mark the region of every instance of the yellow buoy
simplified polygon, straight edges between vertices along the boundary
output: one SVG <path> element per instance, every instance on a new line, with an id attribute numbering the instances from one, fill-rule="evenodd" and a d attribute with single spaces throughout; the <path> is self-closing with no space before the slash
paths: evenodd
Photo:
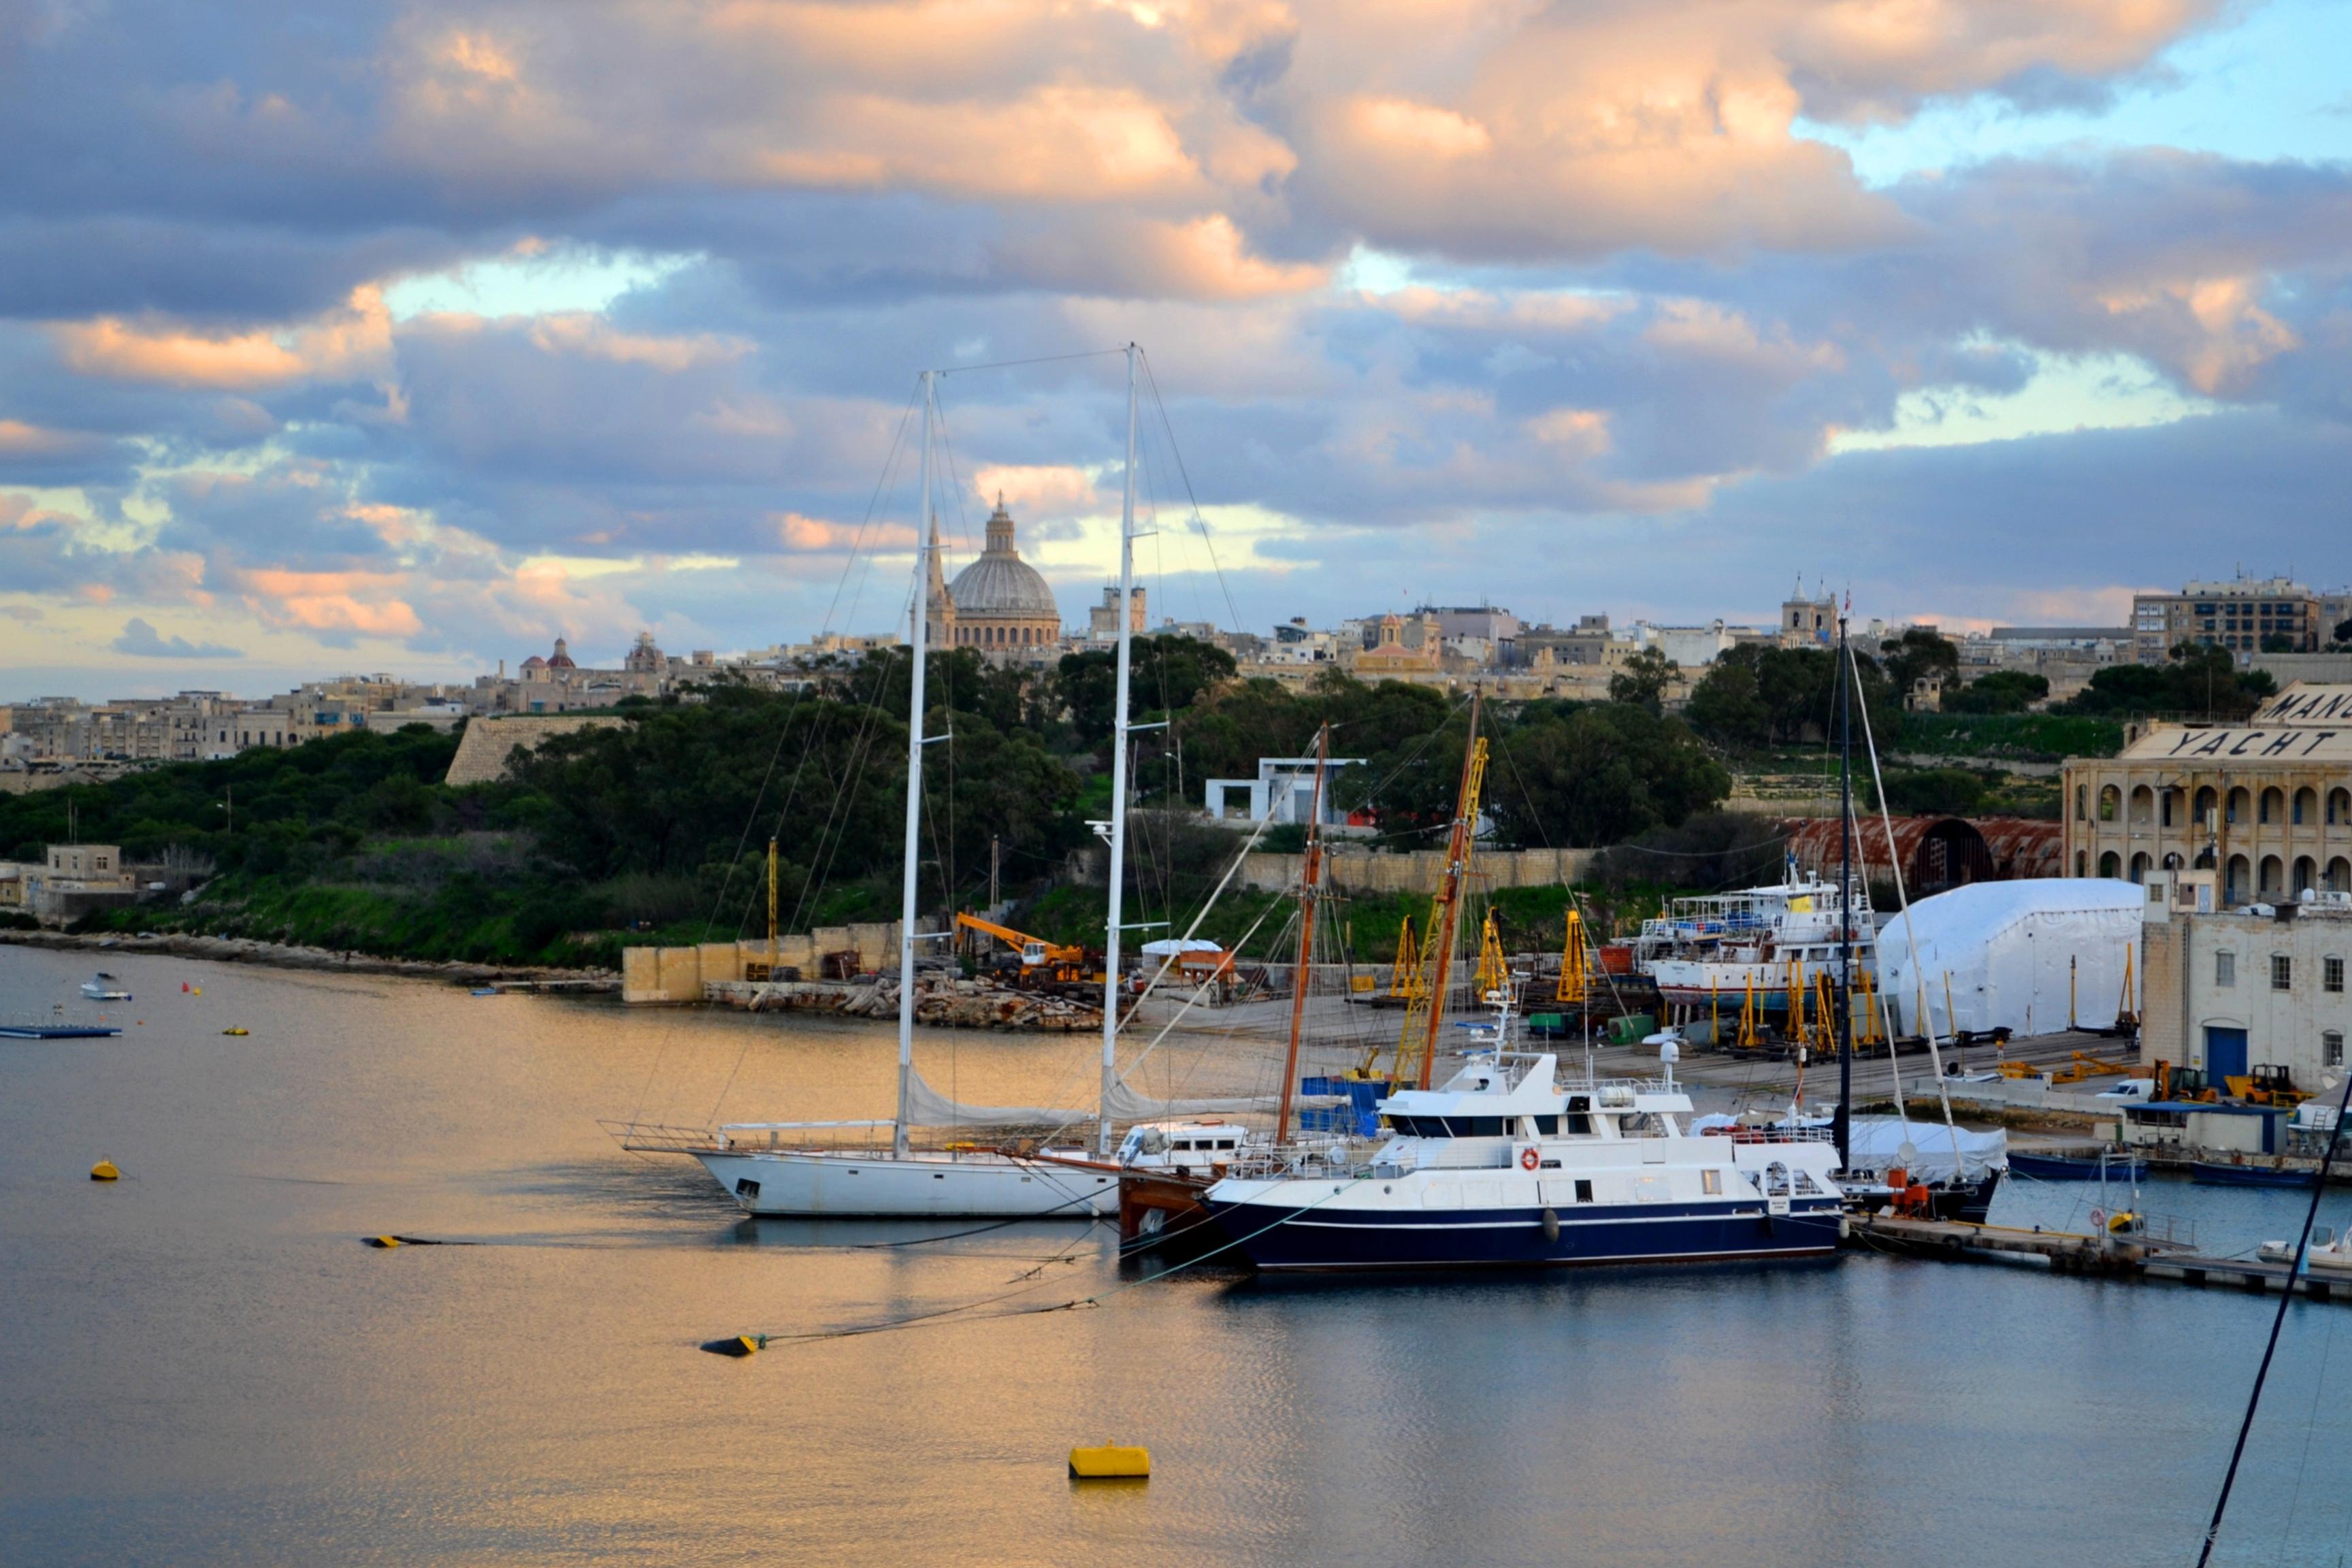
<path id="1" fill-rule="evenodd" d="M 764 1334 L 742 1334 L 705 1342 L 699 1347 L 708 1352 L 733 1358 L 748 1357 L 765 1348 L 767 1338 Z"/>
<path id="2" fill-rule="evenodd" d="M 198 996 L 202 996 L 203 993 L 201 986 L 192 988 L 192 994 Z"/>
<path id="3" fill-rule="evenodd" d="M 387 1249 L 397 1247 L 403 1244 L 399 1238 L 390 1236 L 379 1236 L 364 1238 L 366 1245 L 373 1247 Z"/>
<path id="4" fill-rule="evenodd" d="M 97 1182 L 112 1182 L 121 1178 L 121 1171 L 110 1160 L 100 1159 L 90 1171 L 90 1180 Z"/>
<path id="5" fill-rule="evenodd" d="M 249 1035 L 249 1030 L 242 1026 L 233 1026 L 222 1030 L 222 1035 L 235 1037 L 245 1037 Z"/>
<path id="6" fill-rule="evenodd" d="M 1069 1454 L 1068 1473 L 1073 1479 L 1138 1479 L 1149 1478 L 1150 1469 L 1150 1453 L 1146 1447 L 1105 1445 L 1092 1447 L 1074 1447 Z"/>

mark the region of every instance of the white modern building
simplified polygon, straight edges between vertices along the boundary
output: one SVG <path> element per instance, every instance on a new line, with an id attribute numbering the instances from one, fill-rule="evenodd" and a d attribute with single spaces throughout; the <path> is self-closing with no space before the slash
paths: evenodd
<path id="1" fill-rule="evenodd" d="M 1212 819 L 1255 824 L 1270 820 L 1279 824 L 1306 824 L 1313 811 L 1317 761 L 1313 756 L 1260 758 L 1255 779 L 1211 779 L 1205 782 L 1205 807 Z M 1345 826 L 1349 817 L 1335 800 L 1334 777 L 1344 767 L 1361 765 L 1364 759 L 1332 757 L 1325 764 L 1322 813 L 1319 819 L 1324 826 Z"/>

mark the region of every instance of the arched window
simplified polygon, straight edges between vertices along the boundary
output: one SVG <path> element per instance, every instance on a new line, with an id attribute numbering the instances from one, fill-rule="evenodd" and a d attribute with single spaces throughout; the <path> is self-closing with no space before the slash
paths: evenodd
<path id="1" fill-rule="evenodd" d="M 2134 787 L 2130 796 L 2129 821 L 2136 826 L 2153 825 L 2155 816 L 2155 792 L 2146 784 Z"/>
<path id="2" fill-rule="evenodd" d="M 2274 855 L 2265 855 L 2260 862 L 2258 896 L 2266 900 L 2278 899 L 2284 893 L 2284 867 L 2280 858 Z"/>
<path id="3" fill-rule="evenodd" d="M 2232 787 L 2227 796 L 2225 816 L 2228 823 L 2235 825 L 2247 821 L 2251 806 L 2249 792 L 2244 787 Z"/>
<path id="4" fill-rule="evenodd" d="M 2211 786 L 2199 788 L 2196 794 L 2194 809 L 2195 826 L 2205 826 L 2216 809 L 2218 803 L 2216 792 Z"/>
<path id="5" fill-rule="evenodd" d="M 2176 852 L 2168 852 L 2163 858 L 2162 866 L 2166 871 L 2175 871 L 2183 868 L 2184 863 L 2181 856 Z"/>
<path id="6" fill-rule="evenodd" d="M 2150 857 L 2144 851 L 2132 856 L 2129 874 L 2130 879 L 2136 883 L 2144 883 L 2151 868 Z"/>
<path id="7" fill-rule="evenodd" d="M 2318 820 L 2318 797 L 2315 789 L 2307 786 L 2296 789 L 2293 797 L 2290 821 L 2294 826 L 2315 824 Z"/>
<path id="8" fill-rule="evenodd" d="M 2098 818 L 2104 822 L 2111 822 L 2116 820 L 2119 813 L 2121 799 L 2120 792 L 2116 785 L 2110 784 L 2101 787 L 2098 799 Z"/>
<path id="9" fill-rule="evenodd" d="M 2099 876 L 2105 879 L 2115 879 L 2120 875 L 2120 860 L 2116 852 L 2110 850 L 2102 854 L 2099 862 Z"/>
<path id="10" fill-rule="evenodd" d="M 2167 828 L 2176 826 L 2179 802 L 2180 791 L 2175 788 L 2168 787 L 2160 791 L 2160 826 Z"/>
<path id="11" fill-rule="evenodd" d="M 2352 825 L 2352 790 L 2338 788 L 2330 791 L 2327 800 L 2326 823 L 2330 826 Z"/>
<path id="12" fill-rule="evenodd" d="M 2352 861 L 2341 856 L 2330 859 L 2326 874 L 2324 885 L 2327 890 L 2340 892 L 2352 891 Z"/>
<path id="13" fill-rule="evenodd" d="M 2313 857 L 2304 856 L 2294 859 L 2292 877 L 2287 890 L 2290 897 L 2299 899 L 2305 890 L 2315 890 L 2317 885 L 2316 866 Z"/>
<path id="14" fill-rule="evenodd" d="M 2259 801 L 2259 822 L 2264 826 L 2281 823 L 2284 816 L 2284 793 L 2275 787 L 2263 789 Z"/>
<path id="15" fill-rule="evenodd" d="M 2078 878 L 2086 878 L 2088 874 L 2088 859 L 2087 851 L 2077 850 L 2074 862 L 2074 875 Z"/>
<path id="16" fill-rule="evenodd" d="M 2087 785 L 2078 784 L 2075 791 L 2074 810 L 2075 820 L 2087 820 Z"/>
<path id="17" fill-rule="evenodd" d="M 2224 882 L 2224 902 L 2232 906 L 2246 903 L 2252 869 L 2246 855 L 2231 855 L 2228 862 Z"/>

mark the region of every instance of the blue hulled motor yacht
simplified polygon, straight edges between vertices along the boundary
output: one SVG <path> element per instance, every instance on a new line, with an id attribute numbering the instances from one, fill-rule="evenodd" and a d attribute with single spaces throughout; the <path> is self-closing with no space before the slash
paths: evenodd
<path id="1" fill-rule="evenodd" d="M 1697 1135 L 1685 1131 L 1692 1103 L 1674 1084 L 1669 1046 L 1662 1081 L 1557 1083 L 1555 1056 L 1499 1048 L 1474 1054 L 1442 1089 L 1400 1090 L 1379 1103 L 1386 1134 L 1360 1163 L 1327 1152 L 1277 1151 L 1243 1163 L 1205 1194 L 1205 1205 L 1241 1252 L 1263 1270 L 1412 1269 L 1670 1262 L 1819 1256 L 1834 1251 L 1841 1237 L 1843 1194 L 1832 1179 L 1839 1156 L 1826 1131 L 1811 1129 Z"/>

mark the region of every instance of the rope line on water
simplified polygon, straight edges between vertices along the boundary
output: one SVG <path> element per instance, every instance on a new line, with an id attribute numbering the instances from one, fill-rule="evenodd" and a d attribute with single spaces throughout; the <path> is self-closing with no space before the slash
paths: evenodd
<path id="1" fill-rule="evenodd" d="M 1350 1187 L 1373 1179 L 1363 1175 L 1335 1184 L 1332 1193 L 1283 1215 L 1255 1231 L 1164 1269 L 1127 1281 L 1091 1295 L 1042 1306 L 1029 1306 L 1000 1311 L 981 1310 L 1043 1289 L 1045 1281 L 1019 1289 L 1002 1292 L 969 1302 L 866 1324 L 788 1333 L 748 1334 L 741 1337 L 762 1347 L 772 1343 L 807 1342 L 851 1338 L 940 1324 L 985 1321 L 1013 1317 L 1047 1314 L 1098 1307 L 1131 1289 L 1170 1278 L 1240 1247 L 1331 1201 Z"/>

